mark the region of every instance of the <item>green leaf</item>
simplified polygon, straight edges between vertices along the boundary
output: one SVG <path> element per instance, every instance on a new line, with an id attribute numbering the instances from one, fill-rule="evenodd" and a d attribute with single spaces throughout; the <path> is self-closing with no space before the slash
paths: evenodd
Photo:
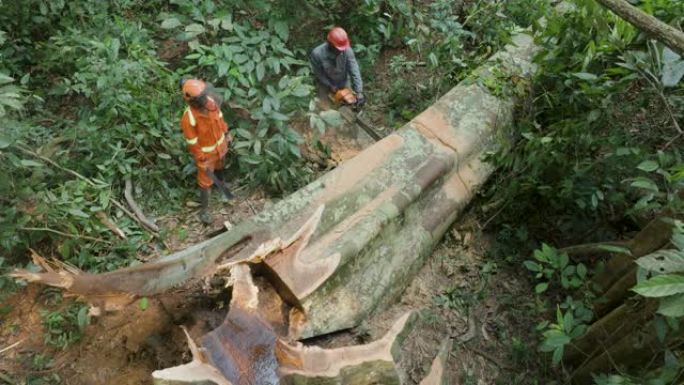
<path id="1" fill-rule="evenodd" d="M 179 19 L 175 18 L 170 18 L 165 20 L 164 20 L 161 25 L 162 30 L 163 29 L 172 29 L 177 27 L 181 25 L 181 23 Z"/>
<path id="2" fill-rule="evenodd" d="M 263 62 L 259 62 L 256 66 L 256 72 L 257 80 L 260 81 L 264 78 L 265 74 L 265 66 Z"/>
<path id="3" fill-rule="evenodd" d="M 335 110 L 328 110 L 320 112 L 320 116 L 327 125 L 334 127 L 339 127 L 345 122 L 340 112 Z"/>
<path id="4" fill-rule="evenodd" d="M 658 192 L 659 190 L 656 184 L 651 180 L 647 178 L 640 177 L 635 180 L 631 183 L 631 186 L 652 191 L 654 192 Z"/>
<path id="5" fill-rule="evenodd" d="M 279 112 L 273 112 L 271 115 L 271 117 L 275 120 L 285 121 L 289 120 L 289 117 Z"/>
<path id="6" fill-rule="evenodd" d="M 664 87 L 673 87 L 677 85 L 684 76 L 684 62 L 678 54 L 666 47 L 663 51 L 663 65 L 661 81 Z"/>
<path id="7" fill-rule="evenodd" d="M 200 24 L 194 23 L 189 25 L 185 26 L 185 31 L 194 35 L 197 35 L 206 32 L 206 31 L 205 27 Z"/>
<path id="8" fill-rule="evenodd" d="M 548 289 L 548 283 L 544 282 L 536 285 L 535 289 L 535 293 L 540 294 L 544 292 Z"/>
<path id="9" fill-rule="evenodd" d="M 583 72 L 579 72 L 577 73 L 573 73 L 573 77 L 574 76 L 580 79 L 588 81 L 593 81 L 598 80 L 598 77 L 596 75 L 589 73 Z"/>
<path id="10" fill-rule="evenodd" d="M 544 333 L 545 340 L 544 338 L 543 344 L 547 345 L 547 346 L 556 348 L 558 347 L 562 347 L 571 341 L 571 338 L 561 331 L 553 329 L 545 332 Z"/>
<path id="11" fill-rule="evenodd" d="M 565 253 L 559 255 L 560 267 L 559 265 L 560 269 L 561 269 L 565 268 L 568 264 L 569 262 L 569 258 L 567 254 Z"/>
<path id="12" fill-rule="evenodd" d="M 585 265 L 581 263 L 577 265 L 576 272 L 580 279 L 585 279 L 587 273 L 587 269 Z"/>
<path id="13" fill-rule="evenodd" d="M 171 156 L 165 153 L 157 153 L 157 155 L 159 158 L 168 160 L 171 159 Z"/>
<path id="14" fill-rule="evenodd" d="M 287 23 L 280 21 L 279 21 L 274 24 L 274 28 L 276 33 L 280 38 L 281 40 L 286 41 L 288 40 L 289 36 L 289 29 Z"/>
<path id="15" fill-rule="evenodd" d="M 645 297 L 663 297 L 677 294 L 684 293 L 684 275 L 659 275 L 636 285 L 632 290 Z"/>
<path id="16" fill-rule="evenodd" d="M 239 65 L 244 63 L 248 61 L 249 59 L 250 58 L 246 55 L 242 54 L 238 54 L 233 57 L 233 61 L 237 64 Z"/>
<path id="17" fill-rule="evenodd" d="M 564 351 L 564 347 L 562 346 L 559 347 L 555 349 L 553 354 L 552 361 L 553 366 L 555 366 L 559 364 L 562 359 Z"/>
<path id="18" fill-rule="evenodd" d="M 244 138 L 248 139 L 252 139 L 253 135 L 247 130 L 242 128 L 238 128 L 235 130 L 237 133 L 237 134 Z"/>
<path id="19" fill-rule="evenodd" d="M 140 299 L 139 304 L 139 308 L 143 311 L 144 311 L 148 308 L 149 304 L 148 298 L 146 297 L 144 297 Z"/>
<path id="20" fill-rule="evenodd" d="M 91 217 L 80 209 L 69 209 L 68 212 L 70 214 L 79 217 L 84 218 L 88 218 Z"/>
<path id="21" fill-rule="evenodd" d="M 89 323 L 88 310 L 88 306 L 82 306 L 79 310 L 77 314 L 77 322 L 79 329 L 83 330 Z"/>
<path id="22" fill-rule="evenodd" d="M 533 261 L 528 260 L 523 262 L 524 265 L 528 270 L 536 272 L 540 271 L 542 269 L 540 265 L 537 263 Z"/>
<path id="23" fill-rule="evenodd" d="M 671 240 L 673 244 L 676 248 L 680 250 L 684 250 L 684 234 L 680 233 L 674 233 Z"/>
<path id="24" fill-rule="evenodd" d="M 668 317 L 684 317 L 684 294 L 679 294 L 671 296 L 661 298 L 659 307 L 657 311 L 658 313 Z"/>
<path id="25" fill-rule="evenodd" d="M 222 29 L 229 31 L 233 30 L 232 15 L 228 15 L 222 18 L 221 23 L 220 25 Z"/>
<path id="26" fill-rule="evenodd" d="M 0 133 L 0 149 L 3 149 L 9 147 L 11 144 L 11 139 L 5 136 Z"/>
<path id="27" fill-rule="evenodd" d="M 684 272 L 684 251 L 678 250 L 659 250 L 636 260 L 636 263 L 643 268 L 652 271 L 662 274 L 671 273 Z"/>
<path id="28" fill-rule="evenodd" d="M 42 167 L 43 165 L 43 164 L 33 160 L 23 159 L 20 162 L 21 166 L 28 167 Z"/>
<path id="29" fill-rule="evenodd" d="M 646 160 L 639 164 L 637 167 L 639 169 L 646 172 L 652 172 L 658 169 L 660 165 L 656 162 L 651 160 Z"/>

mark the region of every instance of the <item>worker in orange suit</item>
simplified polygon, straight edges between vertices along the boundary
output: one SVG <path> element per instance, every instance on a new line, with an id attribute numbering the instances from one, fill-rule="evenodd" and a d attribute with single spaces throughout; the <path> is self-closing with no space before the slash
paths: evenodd
<path id="1" fill-rule="evenodd" d="M 215 184 L 229 200 L 233 197 L 223 179 L 224 160 L 227 153 L 230 139 L 228 132 L 228 126 L 224 119 L 220 108 L 221 98 L 213 92 L 213 88 L 202 80 L 194 79 L 185 79 L 180 82 L 184 99 L 188 105 L 181 119 L 181 126 L 189 151 L 194 157 L 197 168 L 197 179 L 200 189 L 200 200 L 201 204 L 200 219 L 205 225 L 213 222 L 208 210 L 211 188 Z"/>

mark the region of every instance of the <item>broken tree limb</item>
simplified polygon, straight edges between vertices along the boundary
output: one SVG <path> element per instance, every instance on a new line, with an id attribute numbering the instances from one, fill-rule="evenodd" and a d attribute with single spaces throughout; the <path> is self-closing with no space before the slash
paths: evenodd
<path id="1" fill-rule="evenodd" d="M 155 385 L 182 385 L 186 384 L 203 385 L 232 385 L 215 367 L 208 363 L 208 360 L 202 351 L 197 346 L 188 333 L 186 329 L 182 327 L 187 339 L 192 356 L 192 361 L 187 364 L 162 370 L 158 370 L 152 373 Z"/>
<path id="2" fill-rule="evenodd" d="M 653 16 L 646 13 L 624 0 L 595 0 L 599 3 L 613 12 L 618 16 L 632 24 L 639 29 L 667 46 L 684 57 L 684 32 L 673 27 L 667 24 Z"/>
<path id="3" fill-rule="evenodd" d="M 247 384 L 274 385 L 278 383 L 278 365 L 275 353 L 276 336 L 274 330 L 259 314 L 259 291 L 253 282 L 249 266 L 244 263 L 231 267 L 231 276 L 233 291 L 229 312 L 221 326 L 202 337 L 201 350 L 197 347 L 192 339 L 188 336 L 189 345 L 193 356 L 192 362 L 176 367 L 155 371 L 152 375 L 156 385 L 187 384 L 201 385 L 203 381 L 210 380 L 219 385 L 238 385 Z"/>
<path id="4" fill-rule="evenodd" d="M 135 200 L 133 196 L 133 188 L 131 180 L 128 175 L 125 179 L 124 195 L 128 204 L 135 214 L 137 218 L 139 223 L 146 227 L 150 230 L 154 232 L 158 232 L 159 230 L 158 226 L 153 222 L 146 217 Z"/>
<path id="5" fill-rule="evenodd" d="M 323 349 L 315 346 L 307 347 L 299 343 L 292 345 L 279 341 L 277 348 L 277 353 L 280 366 L 281 384 L 286 385 L 344 385 L 367 384 L 400 385 L 400 378 L 396 364 L 399 359 L 401 346 L 417 320 L 417 313 L 409 312 L 400 318 L 385 335 L 382 339 L 363 345 L 346 347 L 334 349 Z"/>
<path id="6" fill-rule="evenodd" d="M 510 96 L 494 94 L 479 79 L 484 76 L 519 78 L 528 76 L 534 68 L 531 61 L 537 49 L 530 35 L 520 34 L 513 37 L 513 43 L 480 68 L 470 80 L 457 86 L 401 129 L 383 139 L 312 183 L 251 218 L 234 226 L 232 230 L 154 262 L 99 275 L 20 272 L 16 274 L 33 281 L 56 285 L 86 297 L 97 297 L 107 303 L 108 299 L 129 296 L 148 296 L 213 275 L 223 269 L 246 263 L 259 265 L 281 296 L 292 308 L 289 315 L 289 338 L 302 339 L 353 327 L 370 315 L 390 303 L 401 293 L 429 256 L 433 248 L 493 170 L 481 160 L 485 153 L 496 148 L 505 137 L 501 132 L 511 125 L 516 100 Z"/>

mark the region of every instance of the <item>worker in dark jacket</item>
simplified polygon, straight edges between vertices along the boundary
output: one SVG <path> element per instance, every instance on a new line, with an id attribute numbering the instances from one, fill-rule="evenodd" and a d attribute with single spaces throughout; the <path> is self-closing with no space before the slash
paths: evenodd
<path id="1" fill-rule="evenodd" d="M 366 102 L 363 93 L 363 83 L 358 65 L 347 34 L 345 30 L 339 27 L 335 27 L 329 31 L 326 42 L 313 49 L 310 56 L 311 67 L 316 79 L 319 100 L 326 104 L 329 93 L 335 94 L 340 90 L 347 88 L 350 82 L 352 89 L 356 95 L 356 105 L 361 106 Z"/>

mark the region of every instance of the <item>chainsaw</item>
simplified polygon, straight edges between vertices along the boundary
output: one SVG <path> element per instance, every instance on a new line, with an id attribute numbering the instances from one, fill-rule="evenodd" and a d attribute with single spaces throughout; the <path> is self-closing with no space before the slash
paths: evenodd
<path id="1" fill-rule="evenodd" d="M 346 119 L 355 123 L 363 129 L 370 137 L 376 141 L 382 140 L 382 136 L 372 127 L 360 117 L 360 107 L 358 104 L 358 100 L 354 92 L 348 88 L 344 88 L 337 91 L 331 98 L 336 105 L 347 106 L 351 107 L 351 111 L 345 111 L 340 108 L 340 112 Z"/>

